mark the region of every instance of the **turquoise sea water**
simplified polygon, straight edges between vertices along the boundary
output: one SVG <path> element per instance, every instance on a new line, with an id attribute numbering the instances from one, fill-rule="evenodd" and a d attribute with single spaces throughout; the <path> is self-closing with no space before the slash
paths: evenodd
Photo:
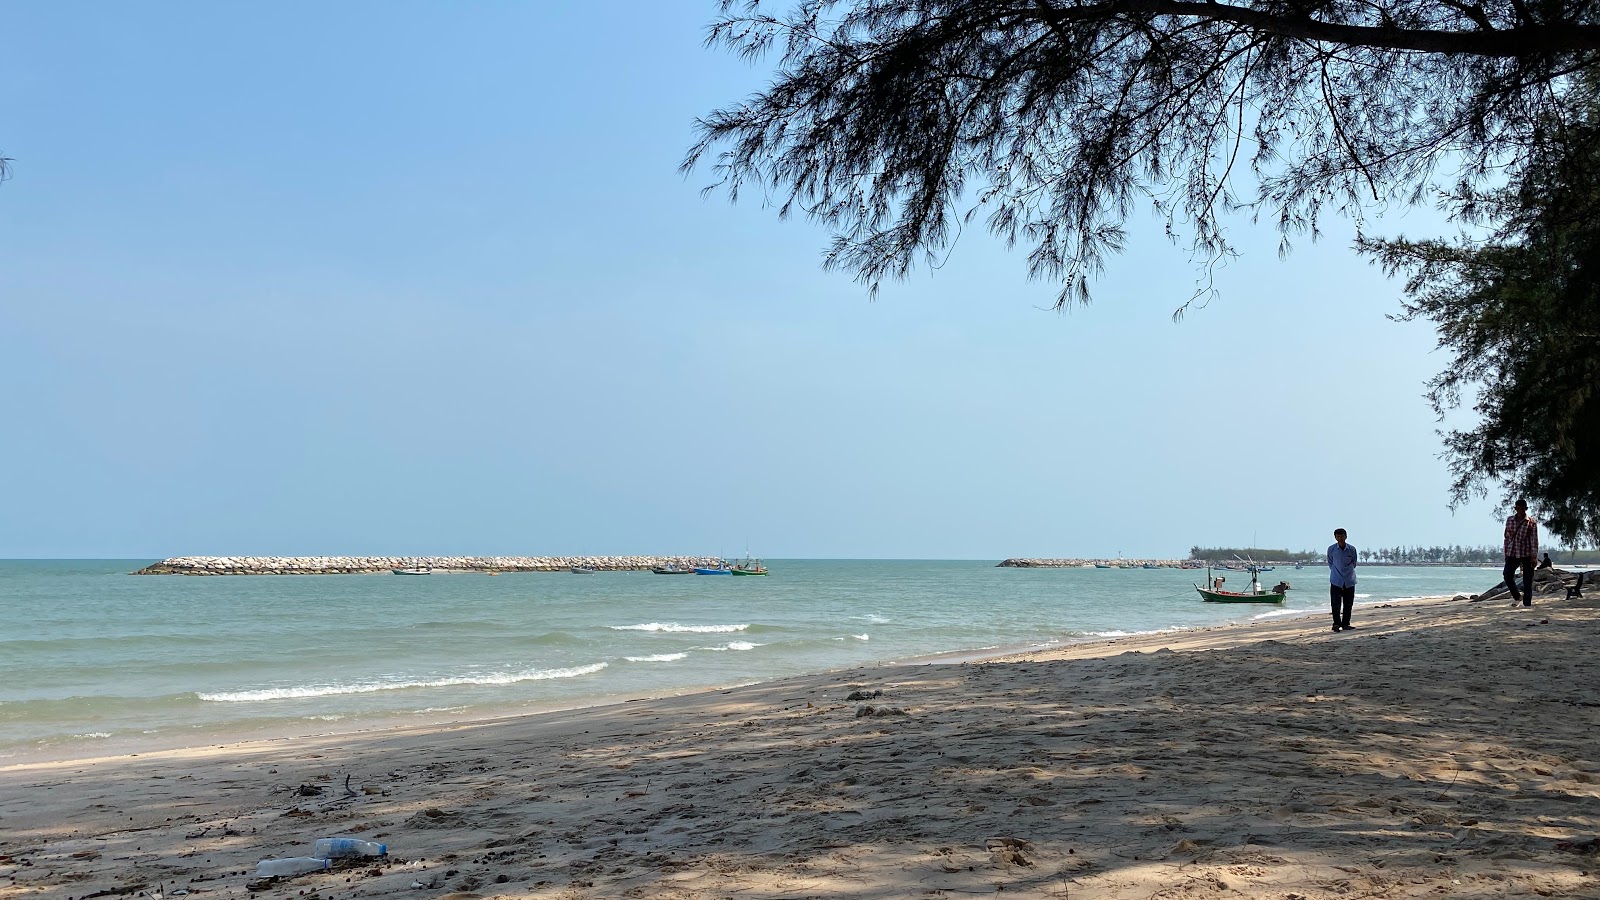
<path id="1" fill-rule="evenodd" d="M 273 735 L 352 730 L 391 723 L 460 720 L 750 683 L 790 675 L 960 652 L 982 653 L 1096 637 L 1205 626 L 1326 609 L 1326 569 L 1280 569 L 1262 576 L 1267 584 L 1284 577 L 1297 587 L 1284 608 L 1200 603 L 1191 586 L 1205 573 L 1164 569 L 999 569 L 990 561 L 769 561 L 769 578 L 566 573 L 220 577 L 128 576 L 142 561 L 0 561 L 0 763 L 38 756 L 79 756 Z M 1485 569 L 1372 568 L 1361 571 L 1357 602 L 1482 591 L 1499 578 Z M 1230 587 L 1249 576 L 1230 571 Z"/>

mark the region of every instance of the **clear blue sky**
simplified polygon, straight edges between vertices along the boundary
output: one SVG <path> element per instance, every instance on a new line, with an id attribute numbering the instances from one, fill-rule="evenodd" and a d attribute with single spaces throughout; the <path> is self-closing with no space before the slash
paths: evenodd
<path id="1" fill-rule="evenodd" d="M 1349 251 L 1346 227 L 1279 262 L 1272 233 L 1238 224 L 1245 257 L 1222 272 L 1223 297 L 1175 325 L 1168 315 L 1189 293 L 1196 273 L 1146 218 L 1085 309 L 1049 312 L 1055 287 L 1025 280 L 1022 257 L 969 230 L 944 268 L 889 287 L 873 302 L 849 277 L 820 271 L 824 232 L 760 206 L 699 197 L 710 174 L 677 174 L 695 116 L 760 86 L 763 73 L 701 43 L 715 3 L 579 2 L 95 3 L 39 0 L 8 4 L 0 47 L 0 153 L 14 158 L 14 179 L 0 187 L 0 377 L 5 389 L 0 557 L 151 557 L 208 554 L 754 552 L 772 557 L 1172 556 L 1197 543 L 1321 548 L 1342 524 L 1357 545 L 1496 543 L 1500 528 L 1486 503 L 1452 514 L 1423 381 L 1446 363 L 1426 326 L 1391 322 L 1399 290 Z M 1434 214 L 1389 219 L 1382 230 L 1434 233 Z"/>

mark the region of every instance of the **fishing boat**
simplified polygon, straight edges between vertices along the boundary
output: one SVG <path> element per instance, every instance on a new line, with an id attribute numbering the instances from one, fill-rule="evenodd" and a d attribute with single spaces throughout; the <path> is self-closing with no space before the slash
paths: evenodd
<path id="1" fill-rule="evenodd" d="M 1238 592 L 1218 590 L 1211 588 L 1215 583 L 1211 577 L 1211 568 L 1207 568 L 1207 587 L 1194 586 L 1205 602 L 1230 603 L 1283 603 L 1286 598 L 1286 590 L 1268 591 L 1260 586 L 1257 567 L 1252 565 L 1247 568 L 1252 576 L 1248 591 Z"/>
<path id="2" fill-rule="evenodd" d="M 394 575 L 428 575 L 432 574 L 432 568 L 427 566 L 418 567 L 396 568 L 391 570 Z"/>
<path id="3" fill-rule="evenodd" d="M 697 575 L 729 575 L 733 574 L 731 570 L 725 562 L 719 562 L 717 566 L 695 567 L 692 572 Z"/>
<path id="4" fill-rule="evenodd" d="M 581 565 L 573 565 L 569 567 L 569 571 L 574 574 L 595 574 L 599 570 L 591 566 Z"/>
<path id="5" fill-rule="evenodd" d="M 759 559 L 747 557 L 732 566 L 731 574 L 738 576 L 764 576 L 768 574 L 768 570 Z"/>
<path id="6" fill-rule="evenodd" d="M 1099 563 L 1095 563 L 1094 567 L 1098 569 L 1109 569 L 1114 567 L 1108 564 Z"/>
<path id="7" fill-rule="evenodd" d="M 694 574 L 694 570 L 689 568 L 681 568 L 676 565 L 668 565 L 666 566 L 656 566 L 651 569 L 652 573 L 658 575 L 683 575 Z"/>
<path id="8" fill-rule="evenodd" d="M 1155 569 L 1159 567 L 1152 563 L 1143 563 L 1141 566 L 1142 569 Z"/>

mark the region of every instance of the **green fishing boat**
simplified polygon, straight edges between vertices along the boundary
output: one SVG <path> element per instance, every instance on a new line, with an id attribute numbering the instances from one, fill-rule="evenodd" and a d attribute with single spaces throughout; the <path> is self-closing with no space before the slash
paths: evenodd
<path id="1" fill-rule="evenodd" d="M 768 574 L 768 570 L 759 559 L 747 557 L 731 567 L 731 574 L 737 576 L 764 576 Z"/>
<path id="2" fill-rule="evenodd" d="M 1219 582 L 1212 580 L 1210 566 L 1207 567 L 1207 583 L 1210 588 L 1194 585 L 1204 602 L 1229 603 L 1283 603 L 1286 599 L 1286 590 L 1269 591 L 1262 588 L 1257 577 L 1259 569 L 1254 564 L 1247 566 L 1251 576 L 1249 590 L 1242 592 L 1225 591 L 1218 588 Z M 1279 584 L 1286 589 L 1286 583 Z"/>

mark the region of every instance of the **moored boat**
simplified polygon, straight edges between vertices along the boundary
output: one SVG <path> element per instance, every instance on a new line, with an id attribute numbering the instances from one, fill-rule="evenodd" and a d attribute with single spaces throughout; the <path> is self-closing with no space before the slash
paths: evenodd
<path id="1" fill-rule="evenodd" d="M 730 568 L 728 568 L 726 563 L 722 563 L 717 566 L 709 567 L 695 567 L 692 571 L 697 575 L 729 575 L 733 574 Z"/>
<path id="2" fill-rule="evenodd" d="M 1210 588 L 1194 585 L 1204 602 L 1229 603 L 1281 603 L 1286 600 L 1287 583 L 1280 583 L 1281 590 L 1268 591 L 1261 588 L 1257 575 L 1259 570 L 1255 565 L 1248 566 L 1251 576 L 1250 589 L 1242 592 L 1227 591 L 1216 589 L 1217 582 L 1212 581 L 1209 566 L 1207 570 L 1207 583 Z"/>
<path id="3" fill-rule="evenodd" d="M 598 572 L 596 568 L 584 565 L 573 565 L 569 567 L 569 571 L 574 574 L 594 574 Z"/>
<path id="4" fill-rule="evenodd" d="M 730 573 L 737 576 L 764 576 L 768 574 L 768 570 L 759 559 L 748 557 L 733 565 Z"/>
<path id="5" fill-rule="evenodd" d="M 666 566 L 656 566 L 651 569 L 652 573 L 658 575 L 683 575 L 694 574 L 695 569 L 681 568 L 675 565 L 668 565 Z"/>
<path id="6" fill-rule="evenodd" d="M 427 566 L 419 567 L 395 568 L 391 570 L 393 574 L 400 575 L 428 575 L 432 574 L 432 568 Z"/>

